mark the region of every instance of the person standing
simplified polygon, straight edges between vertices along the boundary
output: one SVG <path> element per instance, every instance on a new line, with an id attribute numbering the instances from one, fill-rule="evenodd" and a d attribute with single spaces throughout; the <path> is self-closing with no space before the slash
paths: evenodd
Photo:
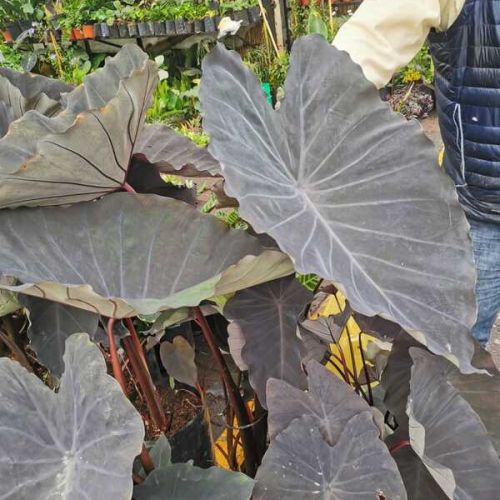
<path id="1" fill-rule="evenodd" d="M 476 293 L 478 306 L 478 317 L 471 334 L 484 346 L 489 340 L 492 328 L 500 308 L 500 0 L 365 0 L 353 16 L 342 26 L 332 44 L 349 54 L 354 62 L 360 65 L 366 77 L 379 89 L 387 84 L 396 71 L 410 62 L 427 40 L 434 63 L 436 102 L 440 128 L 445 148 L 444 167 L 455 183 L 459 199 L 470 223 L 477 277 Z"/>

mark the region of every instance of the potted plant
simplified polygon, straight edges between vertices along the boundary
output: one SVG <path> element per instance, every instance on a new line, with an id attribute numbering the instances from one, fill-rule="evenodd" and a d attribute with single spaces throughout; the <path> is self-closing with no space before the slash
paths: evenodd
<path id="1" fill-rule="evenodd" d="M 152 23 L 147 21 L 139 21 L 137 24 L 138 32 L 140 37 L 150 37 L 154 36 L 154 29 Z"/>
<path id="2" fill-rule="evenodd" d="M 165 23 L 165 29 L 166 35 L 172 36 L 176 34 L 175 23 L 175 21 L 173 20 L 167 20 L 163 23 Z"/>
<path id="3" fill-rule="evenodd" d="M 85 39 L 85 35 L 81 26 L 74 26 L 76 27 L 72 27 L 71 34 L 73 40 L 83 40 Z"/>
<path id="4" fill-rule="evenodd" d="M 194 33 L 200 33 L 204 32 L 204 21 L 200 19 L 195 19 L 193 23 L 193 27 Z"/>
<path id="5" fill-rule="evenodd" d="M 166 32 L 166 26 L 164 21 L 156 20 L 157 21 L 153 21 L 153 25 L 154 35 L 159 37 L 161 36 L 165 36 Z"/>
<path id="6" fill-rule="evenodd" d="M 188 34 L 187 24 L 185 20 L 183 19 L 176 19 L 175 22 L 175 32 L 179 35 L 183 35 Z"/>
<path id="7" fill-rule="evenodd" d="M 13 38 L 9 30 L 5 28 L 2 28 L 1 31 L 2 36 L 5 42 L 10 43 L 8 42 L 13 42 Z"/>
<path id="8" fill-rule="evenodd" d="M 90 39 L 94 39 L 95 37 L 95 26 L 92 22 L 87 22 L 83 24 L 81 29 L 83 33 L 84 38 L 88 40 Z"/>
<path id="9" fill-rule="evenodd" d="M 0 268 L 3 272 L 0 321 L 0 440 L 4 459 L 0 461 L 0 497 L 32 498 L 61 496 L 61 477 L 67 498 L 82 491 L 90 499 L 239 499 L 313 498 L 412 499 L 427 491 L 427 498 L 498 498 L 500 375 L 489 354 L 476 345 L 469 334 L 475 320 L 475 273 L 469 226 L 448 176 L 436 166 L 436 150 L 418 125 L 391 111 L 349 56 L 315 34 L 294 41 L 286 94 L 279 113 L 265 102 L 259 80 L 236 54 L 220 44 L 204 60 L 200 97 L 211 150 L 201 149 L 163 125 L 146 125 L 142 119 L 156 87 L 159 67 L 134 44 L 129 44 L 75 90 L 58 81 L 1 70 L 2 94 L 15 95 L 14 124 L 0 142 L 0 156 L 10 162 L 0 195 Z M 193 459 L 192 437 L 207 442 L 200 415 L 207 398 L 199 354 L 203 350 L 223 404 L 209 414 L 224 417 L 222 434 L 214 433 L 216 467 L 202 469 L 175 460 Z M 200 192 L 184 184 L 187 175 L 192 182 L 223 181 L 221 197 L 238 206 L 231 218 L 198 208 L 179 196 Z M 161 344 L 160 357 L 167 373 L 156 379 L 149 344 L 154 333 L 138 328 L 145 315 L 165 326 L 190 324 L 199 344 L 178 331 Z M 214 310 L 229 322 L 222 337 L 211 320 Z M 177 178 L 183 187 L 167 186 L 161 175 Z"/>
<path id="10" fill-rule="evenodd" d="M 127 24 L 129 36 L 132 38 L 135 38 L 139 36 L 139 34 L 136 22 L 134 21 L 129 21 Z"/>
<path id="11" fill-rule="evenodd" d="M 204 31 L 208 33 L 216 32 L 217 30 L 216 17 L 214 16 L 208 16 L 203 19 L 204 25 Z"/>

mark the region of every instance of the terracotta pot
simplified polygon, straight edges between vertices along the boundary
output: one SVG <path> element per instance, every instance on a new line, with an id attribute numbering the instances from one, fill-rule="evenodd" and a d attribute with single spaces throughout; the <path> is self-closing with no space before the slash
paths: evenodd
<path id="1" fill-rule="evenodd" d="M 72 34 L 73 40 L 84 40 L 85 38 L 83 31 L 80 27 L 74 28 L 76 27 L 72 28 Z"/>
<path id="2" fill-rule="evenodd" d="M 95 29 L 93 24 L 85 24 L 87 25 L 83 25 L 82 31 L 85 39 L 94 39 L 95 37 Z"/>
<path id="3" fill-rule="evenodd" d="M 13 39 L 9 31 L 2 31 L 2 36 L 5 42 L 13 42 Z"/>
<path id="4" fill-rule="evenodd" d="M 17 40 L 18 35 L 19 37 L 23 31 L 19 24 L 16 22 L 12 22 L 8 24 L 7 23 L 6 29 L 9 33 L 13 41 Z"/>

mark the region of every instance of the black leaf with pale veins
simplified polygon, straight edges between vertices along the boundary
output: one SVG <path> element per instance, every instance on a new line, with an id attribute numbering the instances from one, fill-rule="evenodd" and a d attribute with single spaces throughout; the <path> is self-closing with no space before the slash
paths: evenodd
<path id="1" fill-rule="evenodd" d="M 434 352 L 445 356 L 466 372 L 475 371 L 470 362 L 473 352 L 469 331 L 475 321 L 475 278 L 468 224 L 451 181 L 437 166 L 435 149 L 417 123 L 407 121 L 381 101 L 376 90 L 348 55 L 331 46 L 321 36 L 309 36 L 295 40 L 290 59 L 290 67 L 285 85 L 285 98 L 278 113 L 268 104 L 257 78 L 242 62 L 238 54 L 219 46 L 204 59 L 200 97 L 204 114 L 203 126 L 210 137 L 209 151 L 221 163 L 227 195 L 238 199 L 241 215 L 257 232 L 268 233 L 293 260 L 299 274 L 312 273 L 337 284 L 355 310 L 367 316 L 380 315 L 399 324 Z"/>

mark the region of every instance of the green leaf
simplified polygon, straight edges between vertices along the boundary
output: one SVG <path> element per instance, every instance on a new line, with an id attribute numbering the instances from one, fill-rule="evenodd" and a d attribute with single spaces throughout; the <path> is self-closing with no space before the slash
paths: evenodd
<path id="1" fill-rule="evenodd" d="M 318 34 L 322 36 L 326 39 L 328 39 L 328 29 L 327 25 L 321 16 L 321 14 L 315 10 L 311 10 L 308 18 L 307 25 L 307 34 Z"/>

